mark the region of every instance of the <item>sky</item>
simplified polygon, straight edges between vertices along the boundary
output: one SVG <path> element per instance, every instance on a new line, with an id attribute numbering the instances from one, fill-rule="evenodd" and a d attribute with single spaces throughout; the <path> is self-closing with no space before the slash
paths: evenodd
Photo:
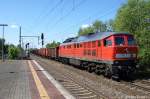
<path id="1" fill-rule="evenodd" d="M 45 41 L 44 39 L 45 45 L 48 43 L 52 42 L 53 40 L 61 42 L 65 40 L 67 38 L 76 36 L 78 31 L 80 27 L 85 27 L 91 24 L 96 20 L 100 20 L 104 22 L 105 22 L 111 19 L 114 19 L 118 10 L 123 4 L 127 2 L 127 0 L 1 0 L 0 5 L 0 10 L 1 14 L 0 19 L 0 24 L 8 24 L 8 25 L 5 29 L 5 35 L 6 43 L 18 45 L 19 43 L 19 26 L 21 26 L 22 30 L 22 36 L 40 36 L 42 32 L 44 35 Z M 42 44 L 38 45 L 37 41 L 39 40 L 36 38 L 23 38 L 23 43 L 25 44 L 29 42 L 31 47 L 35 47 L 40 48 Z M 2 36 L 2 27 L 0 27 L 0 39 Z"/>

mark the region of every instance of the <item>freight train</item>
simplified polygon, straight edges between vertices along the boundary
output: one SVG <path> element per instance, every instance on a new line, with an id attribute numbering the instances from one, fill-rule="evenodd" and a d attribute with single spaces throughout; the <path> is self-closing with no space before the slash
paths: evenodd
<path id="1" fill-rule="evenodd" d="M 64 63 L 71 64 L 79 67 L 85 69 L 90 72 L 94 72 L 98 74 L 102 74 L 108 78 L 119 79 L 122 77 L 128 77 L 130 78 L 136 70 L 137 59 L 138 47 L 132 34 L 124 32 L 100 32 L 96 33 L 88 33 L 90 34 L 67 39 L 61 44 L 57 47 L 48 49 L 49 48 L 44 48 L 32 51 L 34 52 L 32 53 L 45 57 L 55 59 Z"/>

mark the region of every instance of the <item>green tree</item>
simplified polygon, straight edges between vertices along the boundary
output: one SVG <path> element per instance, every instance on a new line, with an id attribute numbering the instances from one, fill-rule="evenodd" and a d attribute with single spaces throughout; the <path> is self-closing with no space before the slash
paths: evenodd
<path id="1" fill-rule="evenodd" d="M 0 38 L 0 57 L 1 59 L 2 49 L 2 39 L 4 44 L 5 40 Z M 9 45 L 7 44 L 5 44 L 4 47 L 4 54 L 7 54 L 8 53 L 8 49 Z"/>
<path id="2" fill-rule="evenodd" d="M 107 24 L 105 24 L 101 21 L 97 20 L 93 23 L 93 27 L 96 33 L 97 32 L 105 32 L 107 28 L 106 25 Z"/>
<path id="3" fill-rule="evenodd" d="M 15 45 L 10 45 L 8 49 L 8 54 L 10 59 L 17 59 L 19 56 L 20 51 L 19 48 L 14 46 Z"/>
<path id="4" fill-rule="evenodd" d="M 5 40 L 0 38 L 0 50 L 2 50 L 2 39 L 4 43 L 5 41 Z"/>
<path id="5" fill-rule="evenodd" d="M 107 31 L 107 27 L 106 24 L 101 21 L 97 20 L 94 22 L 93 23 L 91 26 L 84 28 L 80 28 L 78 32 L 78 36 L 83 35 L 89 34 L 90 33 L 99 32 L 103 32 Z"/>
<path id="6" fill-rule="evenodd" d="M 53 41 L 52 43 L 48 43 L 46 46 L 46 48 L 54 48 L 60 45 L 60 42 L 57 42 Z"/>
<path id="7" fill-rule="evenodd" d="M 9 45 L 7 44 L 5 44 L 4 49 L 4 54 L 7 54 L 8 52 Z"/>
<path id="8" fill-rule="evenodd" d="M 140 64 L 145 66 L 149 66 L 150 64 L 150 48 L 149 43 L 150 45 L 150 38 L 149 40 L 150 34 L 150 29 L 147 28 L 150 26 L 150 23 L 145 21 L 148 18 L 150 18 L 150 0 L 128 0 L 128 2 L 121 7 L 118 11 L 116 18 L 114 22 L 114 27 L 115 31 L 125 31 L 135 35 L 133 36 L 135 36 L 140 49 L 139 54 L 140 60 Z"/>
<path id="9" fill-rule="evenodd" d="M 88 33 L 93 33 L 94 32 L 94 28 L 91 26 L 90 26 L 86 28 L 80 28 L 78 32 L 78 36 L 83 35 L 90 34 Z"/>

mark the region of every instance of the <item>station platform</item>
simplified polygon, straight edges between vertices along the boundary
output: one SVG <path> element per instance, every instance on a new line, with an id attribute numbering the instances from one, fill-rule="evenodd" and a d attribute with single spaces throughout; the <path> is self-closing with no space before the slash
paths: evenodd
<path id="1" fill-rule="evenodd" d="M 8 60 L 4 62 L 0 62 L 0 99 L 74 99 L 74 97 L 57 82 L 49 73 L 45 70 L 34 60 Z"/>

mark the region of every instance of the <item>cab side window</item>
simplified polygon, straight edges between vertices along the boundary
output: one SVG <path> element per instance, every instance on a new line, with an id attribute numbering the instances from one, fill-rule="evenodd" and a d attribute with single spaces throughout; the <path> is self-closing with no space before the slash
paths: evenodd
<path id="1" fill-rule="evenodd" d="M 108 39 L 105 39 L 104 42 L 104 46 L 108 47 L 106 46 L 112 46 L 112 41 Z"/>
<path id="2" fill-rule="evenodd" d="M 115 37 L 115 45 L 120 46 L 124 45 L 125 43 L 124 37 L 118 36 L 120 37 Z"/>

